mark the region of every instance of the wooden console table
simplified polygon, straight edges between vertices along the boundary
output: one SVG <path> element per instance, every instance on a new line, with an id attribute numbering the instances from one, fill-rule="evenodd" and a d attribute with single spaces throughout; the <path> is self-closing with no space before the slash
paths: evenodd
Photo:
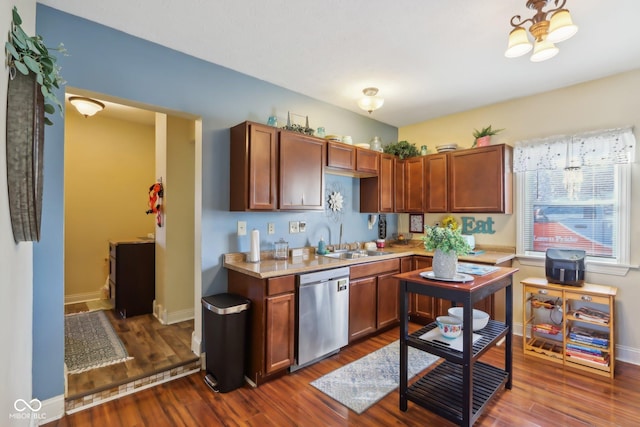
<path id="1" fill-rule="evenodd" d="M 422 278 L 419 273 L 430 269 L 417 270 L 393 276 L 401 281 L 400 366 L 399 392 L 400 396 L 399 409 L 407 412 L 409 400 L 439 415 L 463 426 L 471 426 L 478 418 L 488 403 L 504 385 L 507 390 L 512 388 L 512 355 L 513 275 L 518 269 L 501 267 L 496 272 L 482 276 L 475 276 L 472 282 L 462 283 L 431 280 Z M 422 294 L 453 301 L 464 307 L 463 332 L 463 352 L 451 349 L 447 346 L 420 339 L 420 336 L 438 327 L 434 322 L 409 335 L 408 330 L 409 293 Z M 491 319 L 485 328 L 474 333 L 482 336 L 474 344 L 472 326 L 472 308 L 475 303 L 495 293 L 501 289 L 505 289 L 505 323 Z M 440 364 L 410 386 L 407 379 L 408 347 L 413 347 L 444 358 L 444 362 Z M 505 357 L 503 368 L 477 361 L 481 356 L 503 337 L 505 338 Z"/>

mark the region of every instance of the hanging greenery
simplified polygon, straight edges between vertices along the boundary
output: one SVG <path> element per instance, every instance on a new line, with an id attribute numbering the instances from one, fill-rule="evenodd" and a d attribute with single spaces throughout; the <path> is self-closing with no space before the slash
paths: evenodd
<path id="1" fill-rule="evenodd" d="M 60 74 L 60 68 L 56 63 L 57 59 L 50 51 L 56 51 L 66 56 L 66 50 L 61 42 L 56 49 L 46 47 L 41 36 L 28 36 L 21 27 L 22 21 L 15 5 L 12 12 L 12 24 L 9 39 L 5 44 L 7 55 L 7 61 L 10 71 L 10 79 L 15 78 L 16 70 L 25 75 L 32 73 L 36 76 L 36 80 L 40 87 L 45 100 L 44 110 L 46 114 L 54 114 L 56 105 L 62 115 L 63 105 L 55 95 L 55 90 L 65 83 Z M 45 117 L 45 122 L 48 126 L 53 124 L 49 118 Z"/>

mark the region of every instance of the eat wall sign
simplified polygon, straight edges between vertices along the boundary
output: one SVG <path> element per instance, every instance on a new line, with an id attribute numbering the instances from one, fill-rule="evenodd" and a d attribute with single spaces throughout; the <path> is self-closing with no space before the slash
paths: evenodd
<path id="1" fill-rule="evenodd" d="M 486 220 L 481 220 L 474 217 L 465 217 L 461 217 L 462 225 L 462 234 L 494 234 L 496 230 L 493 230 L 494 221 L 491 217 L 487 217 Z"/>

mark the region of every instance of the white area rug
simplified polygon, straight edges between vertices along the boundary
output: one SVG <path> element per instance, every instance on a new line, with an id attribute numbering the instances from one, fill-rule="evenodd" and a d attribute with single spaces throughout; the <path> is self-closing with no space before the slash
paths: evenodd
<path id="1" fill-rule="evenodd" d="M 65 316 L 65 364 L 69 374 L 82 372 L 92 369 L 126 361 L 131 359 L 124 345 L 115 332 L 104 311 L 95 311 Z"/>
<path id="2" fill-rule="evenodd" d="M 359 415 L 399 386 L 399 340 L 388 345 L 362 358 L 335 370 L 310 383 L 318 389 L 355 412 Z M 437 356 L 409 347 L 408 360 L 408 380 L 438 360 Z"/>

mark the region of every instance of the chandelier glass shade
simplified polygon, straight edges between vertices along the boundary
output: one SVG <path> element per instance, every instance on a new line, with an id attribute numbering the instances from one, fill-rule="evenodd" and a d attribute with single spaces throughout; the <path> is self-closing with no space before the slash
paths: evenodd
<path id="1" fill-rule="evenodd" d="M 520 15 L 516 15 L 511 18 L 511 24 L 514 29 L 510 32 L 508 40 L 508 47 L 504 55 L 509 58 L 515 58 L 524 55 L 533 49 L 533 53 L 530 59 L 533 63 L 543 61 L 556 56 L 559 50 L 554 43 L 562 42 L 570 38 L 577 32 L 578 28 L 573 22 L 569 11 L 564 8 L 567 0 L 527 0 L 526 6 L 536 11 L 533 17 L 523 20 Z M 524 25 L 530 23 L 529 32 L 534 39 L 532 45 Z M 542 10 L 548 5 L 553 3 L 557 8 L 546 11 Z"/>
<path id="2" fill-rule="evenodd" d="M 86 118 L 87 117 L 92 116 L 101 111 L 105 108 L 105 105 L 101 102 L 90 98 L 77 96 L 69 96 L 69 101 L 78 111 L 81 114 Z"/>
<path id="3" fill-rule="evenodd" d="M 364 96 L 357 101 L 358 106 L 369 113 L 380 108 L 384 103 L 384 99 L 378 96 L 377 97 L 378 89 L 373 87 L 363 89 Z"/>

